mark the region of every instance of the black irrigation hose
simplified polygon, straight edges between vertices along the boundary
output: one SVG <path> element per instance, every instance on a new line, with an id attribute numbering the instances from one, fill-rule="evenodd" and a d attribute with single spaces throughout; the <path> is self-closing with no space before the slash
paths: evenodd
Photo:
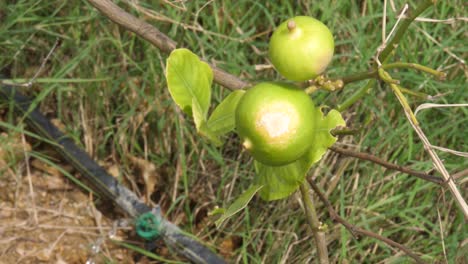
<path id="1" fill-rule="evenodd" d="M 169 246 L 174 248 L 194 263 L 217 264 L 225 263 L 225 261 L 205 246 L 181 230 L 176 226 L 161 216 L 158 207 L 152 208 L 143 203 L 134 193 L 119 183 L 115 178 L 110 175 L 100 166 L 84 151 L 77 146 L 70 138 L 66 136 L 56 127 L 37 109 L 31 109 L 30 105 L 31 100 L 17 91 L 14 87 L 6 85 L 0 84 L 0 102 L 4 101 L 8 103 L 13 103 L 15 112 L 24 117 L 27 124 L 39 135 L 47 139 L 52 147 L 85 178 L 90 185 L 92 189 L 104 198 L 112 201 L 132 218 L 136 219 L 145 214 L 151 213 L 158 222 L 159 230 L 159 234 Z"/>

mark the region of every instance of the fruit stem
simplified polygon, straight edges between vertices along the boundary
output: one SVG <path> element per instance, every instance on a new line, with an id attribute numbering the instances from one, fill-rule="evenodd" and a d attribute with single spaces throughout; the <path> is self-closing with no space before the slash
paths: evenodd
<path id="1" fill-rule="evenodd" d="M 315 239 L 318 254 L 319 262 L 321 264 L 328 264 L 329 262 L 327 246 L 325 234 L 326 225 L 325 227 L 319 220 L 313 203 L 312 198 L 310 194 L 310 187 L 308 181 L 304 180 L 300 187 L 301 192 L 307 219 L 308 222 Z"/>
<path id="2" fill-rule="evenodd" d="M 288 30 L 291 32 L 296 28 L 296 24 L 293 20 L 289 20 L 291 21 L 288 21 L 287 26 Z"/>

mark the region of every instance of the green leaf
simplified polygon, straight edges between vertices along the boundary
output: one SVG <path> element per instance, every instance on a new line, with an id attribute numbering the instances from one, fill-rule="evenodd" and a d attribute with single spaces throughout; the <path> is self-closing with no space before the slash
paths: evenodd
<path id="1" fill-rule="evenodd" d="M 227 211 L 226 210 L 225 208 L 219 208 L 217 207 L 207 213 L 208 216 L 212 216 L 216 215 L 223 214 Z"/>
<path id="2" fill-rule="evenodd" d="M 173 99 L 180 108 L 187 114 L 192 116 L 198 133 L 211 141 L 219 147 L 222 143 L 218 137 L 207 125 L 207 115 L 211 98 L 211 86 L 213 78 L 213 72 L 208 64 L 200 60 L 197 56 L 187 49 L 175 49 L 170 55 L 167 61 L 166 75 L 169 91 Z"/>
<path id="3" fill-rule="evenodd" d="M 215 133 L 211 131 L 209 127 L 206 126 L 206 123 L 200 127 L 199 134 L 209 140 L 216 146 L 220 147 L 223 143 Z"/>
<path id="4" fill-rule="evenodd" d="M 264 186 L 259 193 L 261 198 L 267 201 L 280 199 L 290 196 L 300 185 L 304 180 L 308 170 L 312 167 L 313 164 L 320 160 L 329 147 L 336 142 L 336 138 L 330 134 L 331 130 L 338 126 L 344 126 L 345 123 L 340 113 L 336 110 L 332 110 L 324 117 L 320 108 L 318 108 L 310 115 L 316 122 L 316 132 L 314 135 L 312 147 L 303 157 L 296 161 L 283 166 L 269 166 L 256 161 L 254 163 L 257 174 L 255 178 L 255 184 Z"/>
<path id="5" fill-rule="evenodd" d="M 229 94 L 215 109 L 211 115 L 208 120 L 208 126 L 213 133 L 219 136 L 223 135 L 231 131 L 235 128 L 235 111 L 238 103 L 246 91 L 243 90 L 238 90 Z"/>
<path id="6" fill-rule="evenodd" d="M 192 115 L 193 100 L 195 101 L 199 108 L 201 114 L 206 118 L 211 98 L 211 86 L 213 78 L 213 72 L 208 64 L 200 60 L 197 56 L 187 49 L 177 49 L 172 52 L 167 60 L 166 73 L 167 84 L 171 95 L 176 104 L 188 115 Z"/>
<path id="7" fill-rule="evenodd" d="M 194 98 L 192 98 L 192 102 L 191 106 L 193 118 L 197 131 L 200 131 L 200 128 L 204 125 L 206 125 L 206 117 L 203 113 L 203 110 L 196 99 Z"/>
<path id="8" fill-rule="evenodd" d="M 207 125 L 206 117 L 203 115 L 202 110 L 198 103 L 194 98 L 192 104 L 193 117 L 196 128 L 198 133 L 209 140 L 217 146 L 221 146 L 222 142 L 219 138 Z"/>
<path id="9" fill-rule="evenodd" d="M 308 169 L 307 164 L 307 160 L 303 159 L 281 166 L 269 166 L 257 161 L 254 162 L 256 173 L 255 184 L 264 186 L 259 193 L 261 198 L 267 201 L 278 200 L 287 197 L 295 191 L 302 183 L 305 178 L 306 173 Z"/>
<path id="10" fill-rule="evenodd" d="M 224 221 L 240 211 L 246 207 L 253 197 L 259 190 L 263 188 L 263 186 L 259 185 L 252 185 L 241 195 L 235 200 L 223 214 L 215 223 L 218 228 L 222 223 Z"/>
<path id="11" fill-rule="evenodd" d="M 332 109 L 325 117 L 320 109 L 322 108 L 317 108 L 314 114 L 314 117 L 316 121 L 316 132 L 313 141 L 312 148 L 307 154 L 308 158 L 309 168 L 315 163 L 320 160 L 322 156 L 326 153 L 327 149 L 331 146 L 336 142 L 337 138 L 331 135 L 330 131 L 335 128 L 339 126 L 346 126 L 346 124 L 340 113 L 336 110 Z"/>

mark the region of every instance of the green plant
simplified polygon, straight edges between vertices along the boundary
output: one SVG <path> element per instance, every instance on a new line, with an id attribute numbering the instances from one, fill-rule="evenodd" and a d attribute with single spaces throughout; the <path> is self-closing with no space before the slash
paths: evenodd
<path id="1" fill-rule="evenodd" d="M 248 90 L 245 95 L 241 99 L 237 108 L 235 117 L 236 131 L 242 139 L 244 148 L 248 150 L 256 160 L 267 165 L 276 166 L 284 165 L 292 162 L 300 158 L 311 146 L 314 133 L 314 120 L 310 118 L 310 113 L 314 112 L 315 107 L 309 96 L 302 90 L 290 84 L 280 83 L 264 82 L 256 85 Z"/>
<path id="2" fill-rule="evenodd" d="M 288 79 L 295 81 L 306 81 L 314 78 L 324 71 L 331 61 L 334 51 L 334 41 L 333 36 L 328 27 L 318 20 L 314 18 L 305 16 L 298 16 L 287 20 L 278 26 L 271 37 L 269 45 L 269 57 L 276 70 L 282 75 Z"/>
<path id="3" fill-rule="evenodd" d="M 274 149 L 278 150 L 279 145 L 268 150 L 266 142 L 257 137 L 250 138 L 251 143 L 245 143 L 246 147 L 251 149 L 255 162 L 256 176 L 252 188 L 258 190 L 262 198 L 268 201 L 285 198 L 298 189 L 304 181 L 307 172 L 314 163 L 318 161 L 331 145 L 335 144 L 336 138 L 330 134 L 331 130 L 338 126 L 344 126 L 345 122 L 338 111 L 331 109 L 325 117 L 320 107 L 316 108 L 306 94 L 302 91 L 291 91 L 292 85 L 281 84 L 281 90 L 279 84 L 261 84 L 253 88 L 251 93 L 239 90 L 233 92 L 222 101 L 208 119 L 208 109 L 211 98 L 211 86 L 212 72 L 208 65 L 187 49 L 176 49 L 170 55 L 167 62 L 166 76 L 169 89 L 174 100 L 184 112 L 192 116 L 198 132 L 216 145 L 222 145 L 221 137 L 235 129 L 236 123 L 235 113 L 239 106 L 237 122 L 240 136 L 245 139 L 249 135 L 255 134 L 252 127 L 252 120 L 243 112 L 262 108 L 263 100 L 269 105 L 281 97 L 286 102 L 294 102 L 294 108 L 298 110 L 299 119 L 304 122 L 297 123 L 297 128 L 305 130 L 297 134 L 298 139 L 291 139 L 292 147 L 298 147 L 298 152 L 290 150 L 283 154 L 274 154 Z M 266 97 L 264 88 L 270 89 L 271 93 Z M 298 146 L 303 142 L 308 142 L 303 146 Z M 281 91 L 286 87 L 287 92 Z M 259 151 L 255 150 L 257 144 Z M 253 101 L 260 98 L 258 102 Z"/>
<path id="4" fill-rule="evenodd" d="M 36 68 L 46 54 L 26 50 L 45 51 L 51 47 L 59 31 L 63 49 L 57 49 L 45 72 L 36 79 L 35 91 L 41 90 L 39 102 L 47 107 L 56 107 L 57 116 L 76 139 L 88 136 L 96 147 L 90 151 L 102 160 L 110 151 L 133 185 L 137 186 L 127 154 L 144 157 L 164 171 L 164 187 L 157 187 L 166 195 L 172 194 L 171 208 L 165 213 L 169 218 L 184 215 L 186 228 L 194 228 L 214 245 L 229 237 L 242 238 L 242 243 L 232 251 L 243 263 L 266 262 L 303 263 L 316 258 L 307 237 L 303 236 L 305 218 L 300 214 L 305 207 L 296 202 L 302 193 L 312 192 L 303 188 L 292 197 L 269 203 L 254 198 L 250 207 L 244 206 L 255 194 L 264 191 L 245 156 L 236 152 L 240 149 L 236 136 L 218 136 L 216 145 L 226 144 L 221 148 L 208 145 L 213 141 L 198 137 L 189 120 L 184 120 L 167 98 L 162 70 L 164 54 L 178 47 L 187 47 L 205 59 L 244 79 L 234 82 L 214 71 L 213 81 L 225 88 L 214 86 L 206 116 L 200 115 L 195 125 L 204 124 L 198 132 L 204 136 L 216 135 L 235 126 L 235 120 L 224 116 L 226 107 L 236 108 L 235 101 L 242 97 L 247 83 L 272 78 L 274 70 L 254 67 L 266 63 L 267 37 L 278 20 L 302 12 L 318 17 L 334 30 L 337 54 L 327 74 L 309 82 L 308 93 L 321 89 L 333 92 L 334 82 L 342 81 L 345 89 L 335 93 L 319 91 L 310 95 L 321 109 L 337 108 L 349 121 L 350 129 L 333 132 L 347 132 L 307 174 L 307 181 L 311 184 L 319 218 L 329 226 L 317 225 L 327 237 L 329 256 L 334 262 L 410 262 L 403 249 L 380 238 L 386 236 L 403 245 L 428 262 L 451 260 L 466 237 L 465 222 L 449 193 L 437 183 L 444 180 L 434 168 L 392 93 L 376 69 L 381 68 L 401 82 L 394 91 L 401 90 L 413 109 L 423 101 L 444 104 L 465 99 L 462 87 L 465 83 L 463 54 L 464 50 L 462 1 L 438 1 L 437 5 L 421 14 L 431 1 L 393 1 L 385 9 L 382 2 L 364 1 L 362 5 L 351 5 L 345 1 L 329 2 L 301 1 L 301 5 L 286 1 L 261 2 L 243 1 L 188 1 L 176 6 L 124 1 L 118 3 L 121 9 L 131 9 L 135 19 L 124 21 L 125 15 L 105 13 L 117 10 L 104 5 L 99 15 L 90 5 L 63 5 L 61 1 L 39 2 L 33 8 L 19 0 L 14 8 L 5 8 L 7 17 L 1 27 L 5 65 L 12 64 L 15 82 L 28 82 L 28 64 Z M 463 150 L 463 125 L 466 120 L 466 107 L 424 111 L 417 116 L 431 143 Z M 192 206 L 207 208 L 216 205 L 227 208 L 217 224 L 240 210 L 222 229 L 214 232 L 211 220 L 198 222 L 203 213 Z M 455 173 L 466 166 L 467 160 L 437 151 L 455 181 L 462 185 L 463 179 Z M 438 82 L 418 71 L 421 65 L 397 61 L 419 62 L 447 73 L 447 82 Z M 399 165 L 383 168 L 357 155 L 364 150 Z M 420 172 L 430 172 L 436 184 L 412 177 L 408 171 L 396 172 L 403 163 Z M 178 42 L 168 41 L 155 32 L 154 25 Z M 155 191 L 145 179 L 147 197 Z M 419 13 L 425 19 L 407 26 Z M 345 145 L 352 158 L 336 149 Z M 407 2 L 410 12 L 397 13 Z M 380 42 L 378 34 L 392 32 Z M 376 230 L 381 237 L 368 235 L 371 230 Z M 196 195 L 201 189 L 208 198 Z M 60 89 L 60 83 L 67 83 L 67 89 Z M 214 109 L 213 101 L 223 103 Z M 108 22 L 106 15 L 120 26 Z M 194 115 L 191 105 L 186 113 Z M 98 94 L 103 100 L 94 100 Z"/>
<path id="5" fill-rule="evenodd" d="M 209 86 L 205 84 L 192 87 L 191 80 L 208 79 L 213 75 L 208 66 L 189 51 L 184 49 L 176 49 L 170 55 L 167 65 L 167 81 L 170 90 L 178 90 L 173 98 L 186 113 L 192 114 L 198 131 L 217 145 L 223 144 L 221 138 L 236 127 L 245 147 L 253 156 L 256 175 L 252 184 L 228 209 L 218 209 L 213 213 L 222 213 L 221 217 L 216 221 L 217 225 L 245 207 L 257 192 L 265 201 L 281 199 L 300 189 L 308 222 L 315 239 L 319 258 L 322 263 L 329 263 L 326 242 L 324 235 L 327 227 L 319 222 L 314 204 L 309 194 L 310 187 L 305 178 L 308 171 L 336 141 L 330 130 L 346 124 L 340 113 L 332 108 L 326 116 L 321 111 L 327 106 L 308 106 L 304 102 L 311 102 L 303 92 L 299 99 L 280 90 L 286 87 L 290 90 L 294 89 L 292 85 L 264 83 L 255 86 L 245 93 L 236 91 L 229 95 L 214 111 L 212 116 L 208 118 Z M 441 77 L 445 74 L 421 65 L 404 63 L 387 63 L 388 58 L 412 20 L 429 6 L 430 2 L 426 1 L 417 8 L 409 19 L 402 23 L 391 40 L 378 49 L 376 63 L 369 71 L 336 79 L 329 79 L 324 76 L 316 76 L 322 73 L 330 61 L 334 50 L 333 38 L 327 27 L 314 19 L 305 17 L 296 17 L 281 24 L 272 36 L 269 49 L 270 58 L 276 69 L 287 78 L 294 81 L 303 81 L 313 79 L 305 92 L 312 93 L 319 89 L 334 91 L 341 89 L 348 83 L 361 80 L 370 79 L 367 85 L 359 90 L 342 104 L 337 106 L 341 112 L 364 96 L 378 79 L 389 85 L 402 105 L 406 115 L 420 138 L 427 141 L 402 92 L 408 90 L 399 86 L 399 81 L 393 79 L 386 70 L 394 68 L 413 68 Z M 291 109 L 300 109 L 300 125 L 293 119 L 294 127 L 303 129 L 291 139 L 276 145 L 270 132 L 280 132 L 283 125 L 282 116 L 293 116 Z M 373 233 L 360 229 L 354 229 L 359 232 L 379 239 L 401 249 L 419 263 L 423 262 L 421 258 L 403 246 Z M 277 131 L 263 128 L 263 111 L 272 114 Z M 465 213 L 467 213 L 466 204 L 452 181 L 450 188 Z M 334 213 L 333 207 L 329 207 L 330 215 L 348 228 L 352 226 Z M 220 130 L 212 121 L 213 116 L 229 125 Z M 434 152 L 429 149 L 435 164 L 440 168 L 442 163 Z M 310 182 L 313 188 L 323 201 L 327 201 L 314 182 Z M 442 167 L 441 171 L 445 179 L 448 174 Z M 191 69 L 196 69 L 201 72 L 194 73 Z M 287 146 L 283 153 L 282 146 Z M 190 67 L 186 66 L 187 62 L 191 63 Z"/>

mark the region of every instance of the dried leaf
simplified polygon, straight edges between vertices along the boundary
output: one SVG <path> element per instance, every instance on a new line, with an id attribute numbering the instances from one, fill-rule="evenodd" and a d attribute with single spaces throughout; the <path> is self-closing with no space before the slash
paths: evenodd
<path id="1" fill-rule="evenodd" d="M 151 194 L 153 193 L 157 183 L 159 179 L 159 175 L 157 171 L 157 169 L 155 165 L 149 161 L 135 156 L 130 155 L 126 155 L 137 169 L 140 174 L 140 175 L 144 181 L 145 185 L 145 197 L 148 202 L 150 199 Z"/>

